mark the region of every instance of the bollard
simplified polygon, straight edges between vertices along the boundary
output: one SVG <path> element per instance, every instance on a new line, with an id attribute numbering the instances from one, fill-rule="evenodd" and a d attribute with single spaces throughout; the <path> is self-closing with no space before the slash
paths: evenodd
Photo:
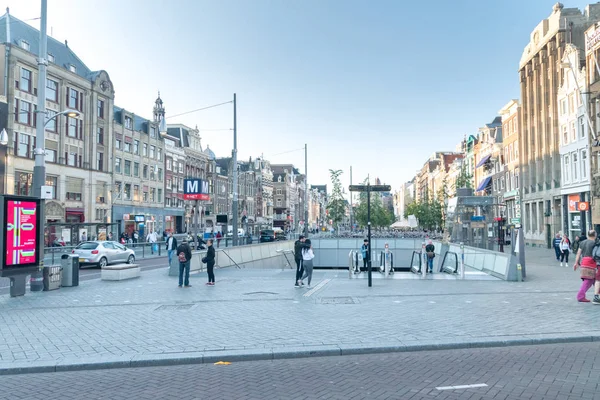
<path id="1" fill-rule="evenodd" d="M 422 253 L 421 251 L 422 257 L 422 264 L 421 269 L 422 277 L 425 278 L 426 276 L 426 272 L 428 267 L 427 262 L 427 255 L 425 249 L 426 246 L 425 241 L 422 244 Z"/>
<path id="2" fill-rule="evenodd" d="M 521 264 L 517 264 L 517 280 L 518 282 L 522 282 L 523 280 L 522 268 Z"/>
<path id="3" fill-rule="evenodd" d="M 464 256 L 464 243 L 462 242 L 460 243 L 461 255 L 460 274 L 461 279 L 463 280 L 465 279 L 465 275 Z"/>

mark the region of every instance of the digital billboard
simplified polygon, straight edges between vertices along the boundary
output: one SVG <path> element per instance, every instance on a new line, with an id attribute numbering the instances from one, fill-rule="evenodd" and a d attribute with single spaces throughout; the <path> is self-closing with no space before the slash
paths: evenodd
<path id="1" fill-rule="evenodd" d="M 4 247 L 3 256 L 3 269 L 9 269 L 18 267 L 35 266 L 39 265 L 39 252 L 40 228 L 40 212 L 39 214 L 40 201 L 36 199 L 31 199 L 7 196 L 3 198 L 4 207 L 3 224 L 3 243 Z"/>

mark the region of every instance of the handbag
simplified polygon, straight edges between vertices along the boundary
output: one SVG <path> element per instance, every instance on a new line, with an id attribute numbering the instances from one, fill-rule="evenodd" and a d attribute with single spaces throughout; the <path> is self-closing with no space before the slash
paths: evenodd
<path id="1" fill-rule="evenodd" d="M 583 265 L 580 269 L 580 275 L 581 279 L 595 279 L 596 275 L 596 268 L 583 267 Z"/>
<path id="2" fill-rule="evenodd" d="M 426 253 L 428 258 L 434 258 L 435 254 L 434 252 L 428 252 Z"/>
<path id="3" fill-rule="evenodd" d="M 207 257 L 204 257 L 201 259 L 202 263 L 207 263 L 208 260 Z"/>

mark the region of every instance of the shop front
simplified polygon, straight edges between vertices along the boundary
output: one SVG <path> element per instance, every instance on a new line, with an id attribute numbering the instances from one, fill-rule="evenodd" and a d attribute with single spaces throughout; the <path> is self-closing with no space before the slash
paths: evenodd
<path id="1" fill-rule="evenodd" d="M 184 210 L 177 210 L 161 208 L 145 207 L 135 207 L 113 206 L 113 218 L 118 224 L 119 228 L 118 237 L 125 233 L 131 238 L 137 230 L 139 240 L 144 241 L 149 232 L 156 231 L 162 240 L 164 231 L 168 229 L 179 229 L 179 224 L 183 226 L 183 220 Z"/>
<path id="2" fill-rule="evenodd" d="M 579 194 L 569 194 L 564 196 L 563 201 L 563 232 L 568 234 L 569 238 L 573 241 L 575 237 L 586 231 L 590 225 L 589 192 L 583 192 Z"/>

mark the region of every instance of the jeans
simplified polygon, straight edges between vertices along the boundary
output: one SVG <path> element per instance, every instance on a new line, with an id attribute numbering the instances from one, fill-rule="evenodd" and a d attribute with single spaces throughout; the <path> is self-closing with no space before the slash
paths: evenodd
<path id="1" fill-rule="evenodd" d="M 172 262 L 173 255 L 175 252 L 175 250 L 168 250 L 168 257 L 169 267 L 171 264 L 171 260 Z"/>
<path id="2" fill-rule="evenodd" d="M 589 289 L 589 288 L 593 286 L 595 281 L 594 279 L 582 279 L 582 284 L 578 293 L 577 294 L 577 300 L 580 301 L 584 300 L 586 297 L 586 293 Z"/>
<path id="3" fill-rule="evenodd" d="M 427 265 L 429 272 L 433 272 L 433 260 L 435 259 L 431 258 L 427 258 Z"/>
<path id="4" fill-rule="evenodd" d="M 208 262 L 207 265 L 208 282 L 210 283 L 214 283 L 215 282 L 214 267 L 215 264 L 214 261 L 212 262 Z"/>
<path id="5" fill-rule="evenodd" d="M 561 252 L 561 256 L 560 260 L 562 264 L 563 261 L 567 263 L 569 262 L 569 250 L 563 250 L 562 254 Z"/>
<path id="6" fill-rule="evenodd" d="M 299 284 L 298 283 L 298 280 L 300 280 L 302 276 L 304 271 L 303 264 L 303 260 L 301 259 L 297 259 L 295 260 L 297 268 L 296 272 L 295 285 Z"/>
<path id="7" fill-rule="evenodd" d="M 179 265 L 179 286 L 183 285 L 188 286 L 189 284 L 190 264 L 190 260 L 185 262 L 180 262 Z M 184 279 L 184 271 L 185 273 L 185 282 Z"/>
<path id="8" fill-rule="evenodd" d="M 557 260 L 561 259 L 560 258 L 560 250 L 558 246 L 554 246 L 556 257 Z"/>

